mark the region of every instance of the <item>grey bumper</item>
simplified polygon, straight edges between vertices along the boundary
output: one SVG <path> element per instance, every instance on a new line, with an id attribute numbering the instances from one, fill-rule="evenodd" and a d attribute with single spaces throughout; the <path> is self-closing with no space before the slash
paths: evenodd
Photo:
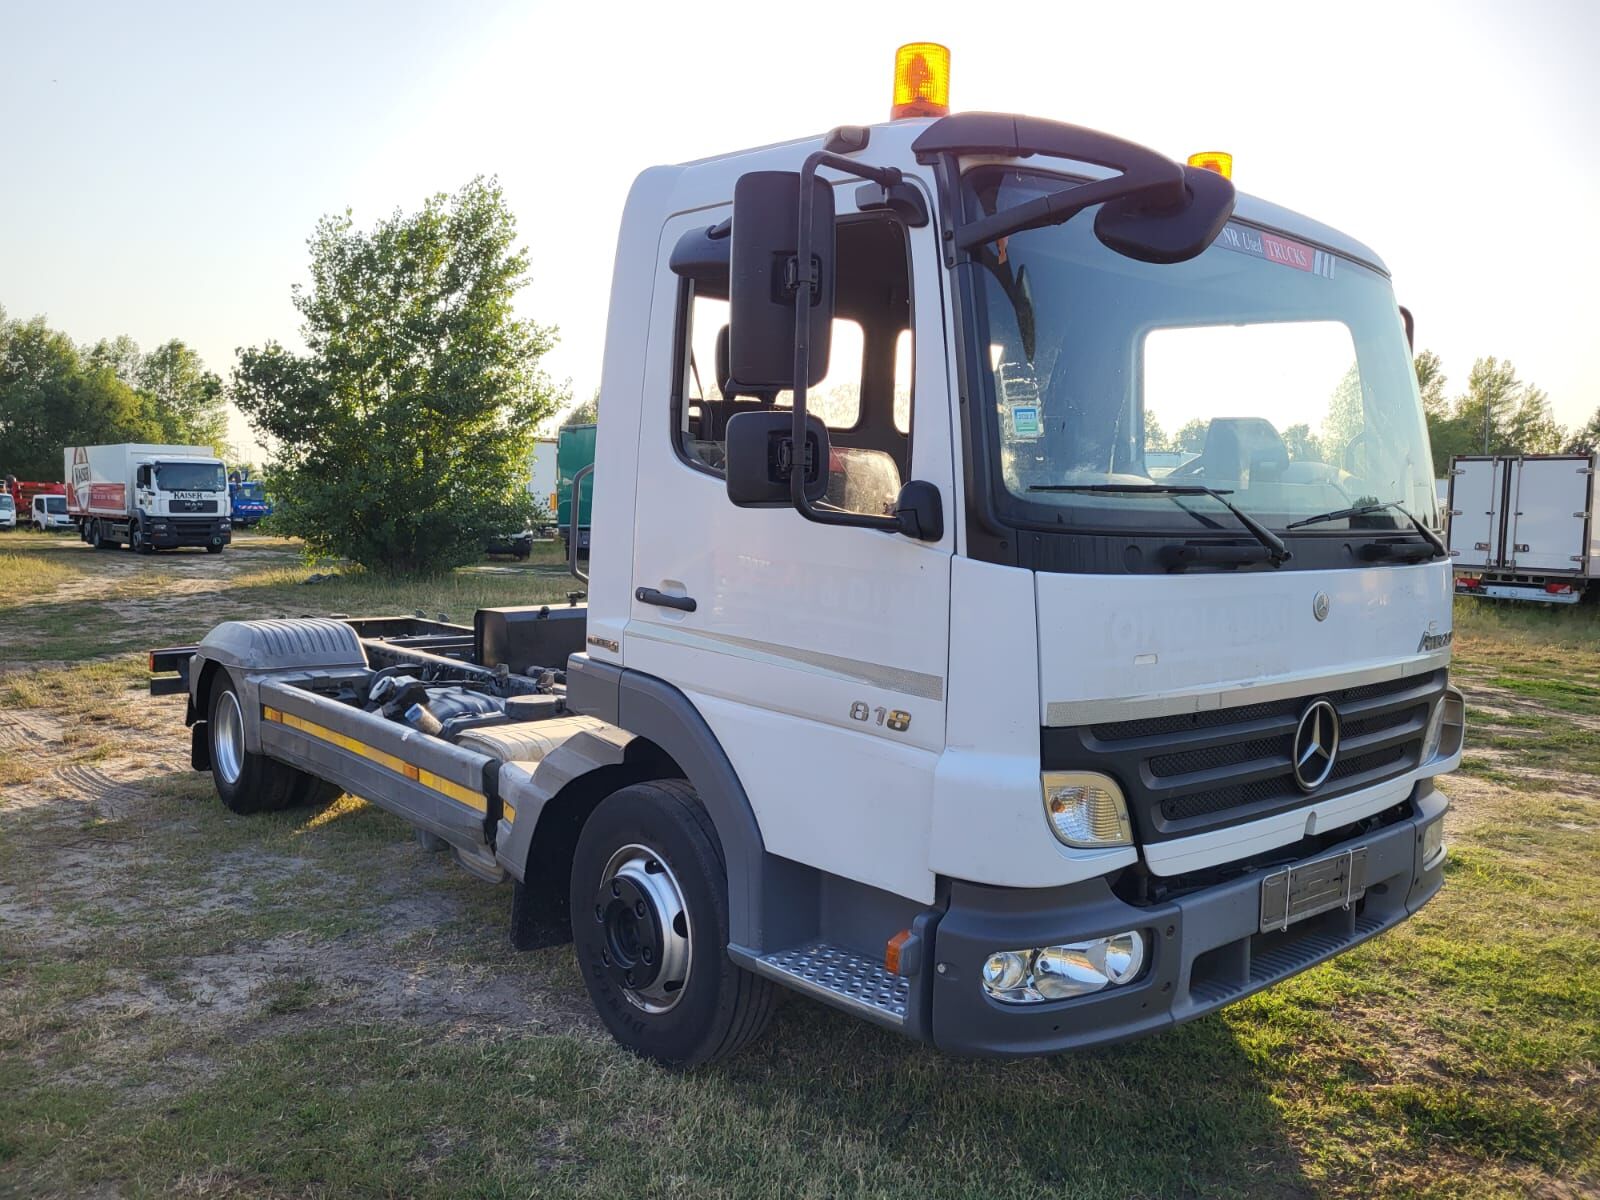
<path id="1" fill-rule="evenodd" d="M 1271 872 L 1264 869 L 1150 908 L 1132 906 L 1114 896 L 1104 878 L 1045 892 L 956 883 L 935 935 L 931 1027 L 933 1043 L 946 1052 L 990 1056 L 1036 1055 L 1100 1045 L 1152 1032 L 1205 1014 L 1319 963 L 1399 923 L 1433 897 L 1443 883 L 1443 855 L 1425 869 L 1422 858 L 1423 829 L 1443 816 L 1449 801 L 1426 779 L 1412 793 L 1414 814 L 1378 831 L 1320 851 L 1313 859 L 1364 846 L 1367 852 L 1366 894 L 1348 909 L 1337 908 L 1278 931 L 1260 933 L 1261 882 Z M 992 953 L 1082 940 L 1134 929 L 1145 932 L 1148 963 L 1137 982 L 1086 997 L 1024 1005 L 1005 1004 L 988 997 L 981 987 L 981 966 Z"/>

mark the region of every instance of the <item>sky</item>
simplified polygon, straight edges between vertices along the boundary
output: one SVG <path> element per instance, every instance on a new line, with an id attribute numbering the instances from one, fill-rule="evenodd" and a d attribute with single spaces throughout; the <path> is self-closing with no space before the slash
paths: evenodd
<path id="1" fill-rule="evenodd" d="M 178 336 L 226 378 L 238 347 L 299 340 L 290 287 L 307 276 L 307 239 L 320 215 L 351 209 L 360 226 L 484 174 L 500 178 L 533 264 L 518 311 L 561 332 L 544 368 L 582 399 L 598 385 L 616 230 L 629 183 L 639 170 L 888 117 L 894 47 L 908 40 L 940 40 L 952 49 L 952 107 L 1024 112 L 1099 128 L 1180 157 L 1204 148 L 1232 151 L 1237 186 L 1341 229 L 1372 246 L 1390 265 L 1399 299 L 1416 313 L 1417 345 L 1441 354 L 1453 394 L 1480 354 L 1512 359 L 1521 377 L 1547 390 L 1559 421 L 1578 425 L 1600 405 L 1600 240 L 1592 226 L 1600 210 L 1600 2 L 1569 0 L 1200 5 L 1149 0 L 1135 5 L 754 3 L 627 4 L 285 0 L 273 5 L 0 1 L 0 304 L 12 318 L 40 315 L 81 342 L 126 333 L 147 347 Z M 250 454 L 254 440 L 236 413 L 233 437 Z"/>

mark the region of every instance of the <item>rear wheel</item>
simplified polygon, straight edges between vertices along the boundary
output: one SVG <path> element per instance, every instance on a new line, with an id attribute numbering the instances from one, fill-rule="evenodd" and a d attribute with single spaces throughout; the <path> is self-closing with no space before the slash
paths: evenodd
<path id="1" fill-rule="evenodd" d="M 775 985 L 736 966 L 728 955 L 728 911 L 725 861 L 715 830 L 691 786 L 678 779 L 630 785 L 605 799 L 591 814 L 580 834 L 572 865 L 570 907 L 575 952 L 593 1003 L 610 1033 L 627 1049 L 667 1066 L 688 1067 L 722 1058 L 738 1050 L 765 1027 L 776 1002 Z"/>
<path id="2" fill-rule="evenodd" d="M 219 544 L 208 544 L 205 548 L 207 553 L 216 554 L 222 552 L 223 546 Z"/>
<path id="3" fill-rule="evenodd" d="M 223 676 L 212 689 L 207 729 L 212 773 L 219 797 L 226 808 L 241 815 L 280 810 L 305 804 L 326 803 L 339 795 L 338 788 L 307 773 L 246 748 L 244 708 L 232 677 Z"/>

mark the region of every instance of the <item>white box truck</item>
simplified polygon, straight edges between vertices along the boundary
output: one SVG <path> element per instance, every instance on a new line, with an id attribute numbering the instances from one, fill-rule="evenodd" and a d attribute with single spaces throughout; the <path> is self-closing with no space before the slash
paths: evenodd
<path id="1" fill-rule="evenodd" d="M 480 610 L 471 627 L 403 618 L 230 621 L 195 645 L 151 652 L 152 694 L 184 693 L 193 761 L 236 813 L 310 803 L 342 789 L 399 814 L 481 879 L 511 882 L 510 935 L 521 949 L 571 942 L 600 1019 L 624 1046 L 664 1064 L 694 1064 L 726 1055 L 759 1033 L 784 987 L 954 1053 L 1012 1056 L 1066 1051 L 1156 1031 L 1207 1013 L 1391 929 L 1432 898 L 1444 882 L 1442 775 L 1460 762 L 1465 706 L 1450 682 L 1451 563 L 1437 534 L 1430 450 L 1401 315 L 1382 260 L 1348 235 L 1233 189 L 1229 179 L 1115 138 L 1047 119 L 902 109 L 890 122 L 644 171 L 628 196 L 615 258 L 594 475 L 594 546 L 585 607 Z M 1158 425 L 1205 429 L 1176 466 Z M 907 86 L 942 77 L 915 48 Z"/>
<path id="2" fill-rule="evenodd" d="M 1564 604 L 1577 603 L 1600 574 L 1600 498 L 1596 486 L 1597 456 L 1593 453 L 1507 456 L 1456 456 L 1449 477 L 1448 538 L 1458 595 Z"/>
<path id="3" fill-rule="evenodd" d="M 76 523 L 83 540 L 99 549 L 124 546 L 141 553 L 181 547 L 202 547 L 210 553 L 220 553 L 232 538 L 225 466 L 209 447 L 147 444 L 118 444 L 68 447 L 64 451 L 64 477 L 67 481 L 67 512 Z"/>

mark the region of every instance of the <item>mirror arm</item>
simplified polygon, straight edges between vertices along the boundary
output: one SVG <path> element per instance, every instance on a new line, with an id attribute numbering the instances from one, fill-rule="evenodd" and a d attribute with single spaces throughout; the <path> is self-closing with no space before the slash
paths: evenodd
<path id="1" fill-rule="evenodd" d="M 898 517 L 852 513 L 814 505 L 805 492 L 806 405 L 810 356 L 809 335 L 809 274 L 812 257 L 811 234 L 813 215 L 813 196 L 810 184 L 819 168 L 824 166 L 889 187 L 901 182 L 902 174 L 896 167 L 873 167 L 823 150 L 808 155 L 800 171 L 796 257 L 798 286 L 795 301 L 792 437 L 797 459 L 789 475 L 791 502 L 802 517 L 817 523 L 901 531 L 902 524 Z"/>
<path id="2" fill-rule="evenodd" d="M 1137 178 L 1132 170 L 1113 177 L 1054 192 L 1013 208 L 961 225 L 956 240 L 959 248 L 968 252 L 974 247 L 1029 229 L 1061 224 L 1088 207 L 1108 201 L 1147 197 L 1159 206 L 1181 204 L 1186 195 L 1181 168 L 1172 163 L 1176 177 L 1148 172 Z M 1175 202 L 1172 194 L 1175 187 L 1177 195 Z"/>

